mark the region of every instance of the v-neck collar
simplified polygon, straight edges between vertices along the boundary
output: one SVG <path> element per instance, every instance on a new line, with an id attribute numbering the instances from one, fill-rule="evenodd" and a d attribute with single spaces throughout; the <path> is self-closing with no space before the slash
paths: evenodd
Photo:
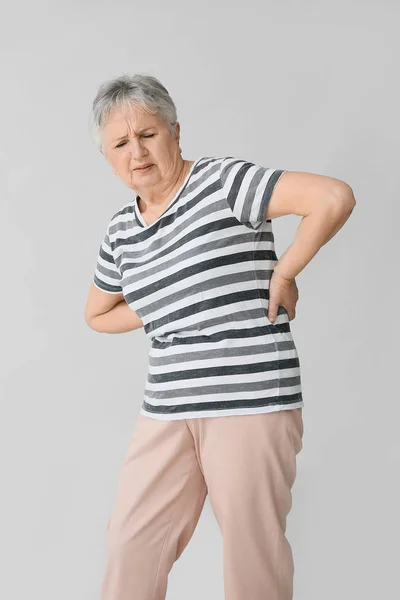
<path id="1" fill-rule="evenodd" d="M 154 225 L 161 220 L 170 209 L 176 202 L 185 188 L 192 174 L 195 167 L 204 157 L 202 156 L 195 160 L 190 169 L 183 183 L 176 193 L 175 195 L 161 215 L 154 221 L 148 225 L 142 216 L 138 206 L 138 199 L 140 198 L 136 193 L 133 201 L 133 205 L 135 217 L 138 224 L 144 229 L 148 229 Z"/>

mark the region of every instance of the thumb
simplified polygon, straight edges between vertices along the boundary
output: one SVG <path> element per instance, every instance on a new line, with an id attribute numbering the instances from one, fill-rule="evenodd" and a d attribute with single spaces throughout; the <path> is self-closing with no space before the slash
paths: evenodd
<path id="1" fill-rule="evenodd" d="M 273 301 L 272 303 L 270 302 L 268 309 L 268 318 L 270 322 L 274 322 L 276 318 L 278 310 L 278 306 Z"/>

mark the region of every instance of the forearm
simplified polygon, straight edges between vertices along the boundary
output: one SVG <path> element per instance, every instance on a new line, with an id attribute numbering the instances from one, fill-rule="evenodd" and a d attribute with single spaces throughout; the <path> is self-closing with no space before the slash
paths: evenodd
<path id="1" fill-rule="evenodd" d="M 124 333 L 143 327 L 143 323 L 139 316 L 128 305 L 123 299 L 110 310 L 102 314 L 92 317 L 88 323 L 89 326 L 96 331 L 103 333 Z"/>
<path id="2" fill-rule="evenodd" d="M 328 203 L 322 206 L 308 215 L 303 217 L 297 229 L 293 242 L 282 255 L 278 261 L 274 270 L 278 272 L 281 276 L 287 279 L 293 279 L 298 275 L 317 253 L 321 247 L 327 243 L 342 227 L 348 219 L 354 207 L 351 202 L 347 201 L 342 203 Z"/>

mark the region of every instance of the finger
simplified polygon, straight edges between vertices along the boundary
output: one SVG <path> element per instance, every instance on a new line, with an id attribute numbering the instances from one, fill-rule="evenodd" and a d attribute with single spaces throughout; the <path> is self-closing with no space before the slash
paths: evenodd
<path id="1" fill-rule="evenodd" d="M 278 310 L 278 308 L 275 304 L 269 305 L 268 314 L 268 318 L 270 322 L 274 322 L 276 318 Z"/>

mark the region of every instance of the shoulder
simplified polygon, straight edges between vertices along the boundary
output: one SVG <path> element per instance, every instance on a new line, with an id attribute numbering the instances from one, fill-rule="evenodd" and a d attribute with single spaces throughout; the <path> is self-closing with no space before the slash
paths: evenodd
<path id="1" fill-rule="evenodd" d="M 218 179 L 220 185 L 226 190 L 232 188 L 250 186 L 260 179 L 270 174 L 275 170 L 270 168 L 259 165 L 247 159 L 241 157 L 229 155 L 223 155 L 221 156 L 212 156 L 204 157 L 197 163 L 197 170 L 200 172 Z"/>
<path id="2" fill-rule="evenodd" d="M 134 200 L 130 200 L 130 201 L 126 203 L 115 212 L 114 212 L 109 220 L 108 229 L 109 235 L 115 234 L 118 230 L 124 230 L 131 226 L 134 213 Z"/>
<path id="3" fill-rule="evenodd" d="M 230 156 L 222 158 L 220 166 L 220 178 L 223 186 L 231 187 L 233 185 L 236 187 L 247 187 L 253 189 L 257 186 L 263 186 L 269 183 L 270 185 L 278 179 L 285 171 L 284 169 L 279 169 L 274 166 L 268 166 L 250 161 L 251 160 Z"/>
<path id="4" fill-rule="evenodd" d="M 238 162 L 245 162 L 240 159 L 230 156 L 204 156 L 197 162 L 195 171 L 203 174 L 215 177 L 216 176 L 221 180 L 221 175 L 224 176 L 227 168 L 229 170 L 230 166 Z"/>
<path id="5" fill-rule="evenodd" d="M 244 175 L 248 170 L 252 171 L 258 170 L 259 166 L 247 159 L 241 157 L 235 156 L 222 156 L 217 159 L 219 164 L 221 180 L 225 183 L 226 179 L 231 175 L 233 178 L 236 174 L 240 173 Z"/>

